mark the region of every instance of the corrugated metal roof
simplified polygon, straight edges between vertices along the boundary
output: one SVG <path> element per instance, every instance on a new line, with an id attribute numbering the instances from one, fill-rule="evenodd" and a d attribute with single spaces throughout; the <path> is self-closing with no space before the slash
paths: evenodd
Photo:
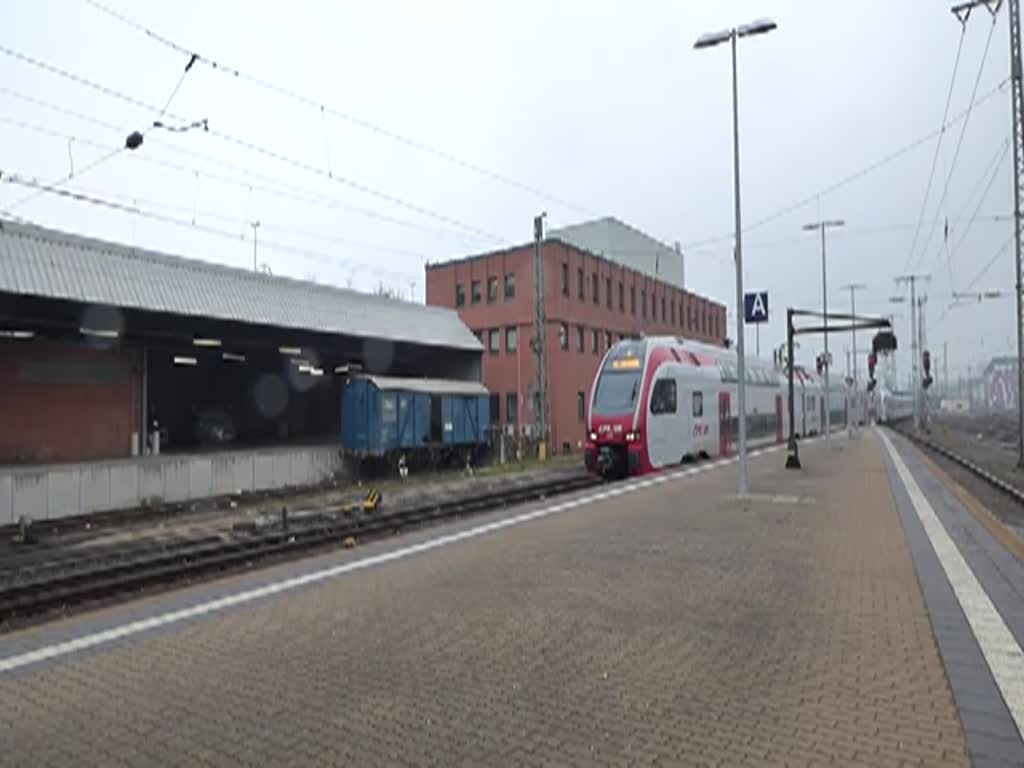
<path id="1" fill-rule="evenodd" d="M 234 321 L 470 350 L 483 349 L 479 341 L 453 310 L 427 306 L 284 277 L 278 277 L 88 238 L 39 227 L 0 221 L 0 292 Z"/>
<path id="2" fill-rule="evenodd" d="M 381 390 L 398 390 L 438 394 L 471 395 L 488 395 L 488 391 L 484 385 L 477 382 L 442 379 L 393 377 L 371 375 L 365 377 Z"/>

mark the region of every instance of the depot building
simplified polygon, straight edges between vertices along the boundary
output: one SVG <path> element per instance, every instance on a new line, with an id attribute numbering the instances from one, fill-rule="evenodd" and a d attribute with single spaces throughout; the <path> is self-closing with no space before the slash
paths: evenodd
<path id="1" fill-rule="evenodd" d="M 309 484 L 344 470 L 337 444 L 341 427 L 341 391 L 352 371 L 481 381 L 481 344 L 454 311 L 198 261 L 23 224 L 0 222 L 0 525 L 22 512 L 37 518 L 134 505 L 148 500 L 173 501 L 227 492 Z"/>

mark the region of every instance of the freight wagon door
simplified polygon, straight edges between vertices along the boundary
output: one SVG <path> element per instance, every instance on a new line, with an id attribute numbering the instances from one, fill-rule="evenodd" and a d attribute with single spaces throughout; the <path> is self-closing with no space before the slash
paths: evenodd
<path id="1" fill-rule="evenodd" d="M 732 425 L 730 399 L 730 392 L 719 392 L 719 425 L 720 447 L 720 454 L 724 456 L 728 454 L 730 450 Z"/>
<path id="2" fill-rule="evenodd" d="M 462 406 L 465 415 L 463 421 L 463 431 L 460 437 L 462 442 L 467 443 L 473 443 L 477 441 L 479 433 L 479 422 L 477 405 L 479 400 L 471 395 L 461 398 Z"/>
<path id="3" fill-rule="evenodd" d="M 430 399 L 430 442 L 433 444 L 441 444 L 443 436 L 443 418 L 442 407 L 443 399 L 441 395 L 432 395 Z"/>

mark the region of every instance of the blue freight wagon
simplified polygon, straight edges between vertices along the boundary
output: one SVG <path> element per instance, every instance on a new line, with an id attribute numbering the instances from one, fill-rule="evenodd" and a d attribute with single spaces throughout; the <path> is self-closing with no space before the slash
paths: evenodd
<path id="1" fill-rule="evenodd" d="M 437 466 L 476 459 L 489 448 L 491 433 L 489 392 L 481 383 L 455 380 L 358 375 L 349 379 L 342 395 L 341 420 L 342 443 L 346 453 L 360 461 L 382 459 L 389 465 L 403 455 L 409 464 Z"/>

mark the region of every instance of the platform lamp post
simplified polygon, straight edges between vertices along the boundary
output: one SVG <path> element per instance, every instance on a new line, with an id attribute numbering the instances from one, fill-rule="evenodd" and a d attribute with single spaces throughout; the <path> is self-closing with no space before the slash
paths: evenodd
<path id="1" fill-rule="evenodd" d="M 820 231 L 821 237 L 822 282 L 823 290 L 823 328 L 824 346 L 825 410 L 825 420 L 824 425 L 827 449 L 831 449 L 831 438 L 830 365 L 828 342 L 827 278 L 826 243 L 826 229 L 845 226 L 845 220 L 839 219 L 835 220 L 826 220 L 805 224 L 802 229 L 806 231 Z"/>
<path id="2" fill-rule="evenodd" d="M 776 22 L 763 18 L 735 28 L 702 34 L 693 45 L 695 49 L 710 48 L 726 42 L 731 44 L 732 70 L 734 177 L 735 240 L 735 252 L 737 366 L 738 480 L 738 495 L 744 496 L 748 493 L 745 365 L 743 273 L 742 269 L 741 212 L 739 153 L 738 100 L 736 52 L 737 38 L 749 37 L 766 33 L 776 29 Z"/>

